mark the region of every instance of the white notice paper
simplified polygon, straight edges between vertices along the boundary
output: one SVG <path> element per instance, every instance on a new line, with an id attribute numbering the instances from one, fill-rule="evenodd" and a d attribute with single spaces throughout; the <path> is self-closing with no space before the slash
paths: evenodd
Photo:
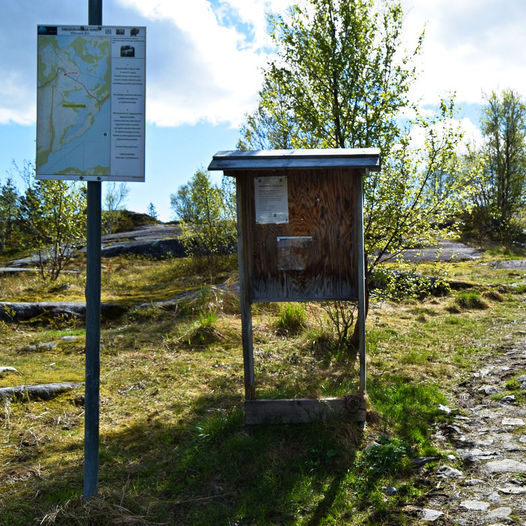
<path id="1" fill-rule="evenodd" d="M 289 222 L 288 205 L 288 197 L 287 176 L 268 176 L 266 177 L 255 177 L 255 215 L 257 224 L 281 224 Z"/>

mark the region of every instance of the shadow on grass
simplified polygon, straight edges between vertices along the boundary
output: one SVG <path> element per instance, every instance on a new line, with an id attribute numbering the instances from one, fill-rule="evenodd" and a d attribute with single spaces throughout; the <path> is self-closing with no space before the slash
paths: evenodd
<path id="1" fill-rule="evenodd" d="M 244 426 L 239 394 L 225 393 L 219 396 L 205 396 L 196 400 L 194 418 L 178 425 L 144 418 L 122 432 L 101 435 L 100 460 L 100 509 L 106 509 L 106 518 L 98 516 L 94 506 L 85 517 L 85 504 L 79 495 L 82 491 L 82 469 L 76 462 L 82 458 L 82 442 L 66 449 L 47 443 L 44 454 L 70 458 L 46 473 L 45 477 L 22 490 L 32 509 L 21 508 L 17 502 L 0 502 L 4 517 L 12 525 L 36 523 L 49 524 L 122 524 L 116 520 L 109 523 L 108 515 L 121 508 L 137 522 L 121 522 L 128 524 L 219 525 L 226 524 L 294 524 L 303 516 L 310 525 L 319 524 L 329 515 L 343 476 L 353 464 L 357 437 L 341 431 L 345 424 L 333 422 L 318 422 L 307 425 Z M 237 396 L 238 406 L 225 410 L 212 408 L 230 406 Z"/>
<path id="2" fill-rule="evenodd" d="M 409 444 L 425 448 L 430 423 L 436 416 L 437 402 L 444 402 L 437 388 L 411 384 L 404 378 L 388 377 L 380 383 L 370 382 L 370 399 L 384 421 L 393 420 L 391 428 L 400 439 L 389 439 L 376 450 L 369 450 L 356 457 L 361 434 L 352 424 L 340 421 L 316 422 L 306 425 L 244 426 L 241 396 L 229 385 L 223 385 L 213 394 L 201 396 L 193 402 L 190 416 L 179 421 L 146 414 L 138 416 L 126 430 L 101 434 L 99 499 L 90 507 L 82 500 L 82 440 L 67 446 L 48 443 L 23 461 L 37 465 L 40 455 L 62 459 L 58 464 L 28 482 L 18 480 L 16 498 L 0 498 L 0 523 L 14 526 L 30 524 L 91 525 L 124 524 L 214 525 L 335 524 L 344 516 L 369 508 L 374 496 L 375 524 L 398 524 L 394 518 L 400 507 L 396 500 L 386 502 L 379 488 L 391 477 L 400 477 L 399 467 L 408 464 Z M 13 465 L 21 460 L 12 458 Z"/>

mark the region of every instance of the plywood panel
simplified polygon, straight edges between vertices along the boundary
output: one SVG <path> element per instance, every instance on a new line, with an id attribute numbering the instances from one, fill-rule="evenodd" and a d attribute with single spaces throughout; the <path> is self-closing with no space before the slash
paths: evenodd
<path id="1" fill-rule="evenodd" d="M 242 217 L 248 226 L 243 238 L 244 253 L 248 269 L 251 301 L 295 301 L 345 299 L 357 299 L 357 264 L 356 247 L 353 241 L 355 232 L 354 209 L 357 178 L 362 176 L 358 170 L 335 168 L 295 171 L 235 172 L 242 195 L 243 209 Z M 254 177 L 287 175 L 289 206 L 289 222 L 282 224 L 257 224 L 255 220 Z"/>

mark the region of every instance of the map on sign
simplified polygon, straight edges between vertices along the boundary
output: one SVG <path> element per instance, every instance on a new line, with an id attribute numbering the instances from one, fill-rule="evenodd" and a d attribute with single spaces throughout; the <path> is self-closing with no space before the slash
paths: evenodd
<path id="1" fill-rule="evenodd" d="M 72 27 L 38 26 L 37 156 L 36 161 L 37 179 L 144 180 L 144 80 L 145 28 L 135 28 L 92 26 Z"/>

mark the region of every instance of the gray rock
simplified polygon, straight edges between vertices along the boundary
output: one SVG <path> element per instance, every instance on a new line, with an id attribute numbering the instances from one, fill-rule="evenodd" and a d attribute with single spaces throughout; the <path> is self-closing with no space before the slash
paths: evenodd
<path id="1" fill-rule="evenodd" d="M 395 487 L 391 486 L 387 486 L 382 488 L 383 493 L 388 496 L 393 496 L 397 493 L 397 489 Z"/>
<path id="2" fill-rule="evenodd" d="M 492 263 L 492 267 L 499 269 L 516 269 L 521 270 L 526 268 L 526 260 L 508 260 L 506 261 L 500 261 Z"/>
<path id="3" fill-rule="evenodd" d="M 520 389 L 525 390 L 526 390 L 526 381 L 523 381 L 520 385 Z"/>
<path id="4" fill-rule="evenodd" d="M 494 439 L 490 437 L 484 440 L 480 440 L 476 441 L 474 445 L 478 447 L 488 446 L 493 444 L 494 443 Z"/>
<path id="5" fill-rule="evenodd" d="M 421 513 L 420 520 L 426 522 L 434 522 L 444 515 L 443 512 L 431 509 L 425 508 L 420 511 L 422 512 Z"/>
<path id="6" fill-rule="evenodd" d="M 124 242 L 120 242 L 101 248 L 101 257 L 113 257 L 126 254 L 130 254 L 139 255 L 155 259 L 159 259 L 169 257 L 184 257 L 186 253 L 183 245 L 179 239 L 159 239 L 155 240 L 144 240 Z"/>
<path id="7" fill-rule="evenodd" d="M 459 453 L 462 459 L 468 462 L 475 462 L 481 460 L 487 459 L 497 455 L 498 453 L 494 451 L 485 451 L 477 448 L 469 450 L 459 450 Z"/>
<path id="8" fill-rule="evenodd" d="M 8 387 L 0 388 L 0 400 L 13 398 L 30 399 L 39 399 L 48 400 L 61 393 L 67 391 L 80 387 L 84 383 L 77 383 L 65 382 L 63 383 L 54 383 L 31 385 L 24 385 L 13 387 Z"/>
<path id="9" fill-rule="evenodd" d="M 491 473 L 526 473 L 526 463 L 521 462 L 511 459 L 503 459 L 499 460 L 491 461 L 485 464 L 483 468 L 486 472 Z"/>
<path id="10" fill-rule="evenodd" d="M 61 340 L 66 341 L 74 341 L 78 340 L 79 337 L 78 336 L 70 335 L 66 335 L 61 337 Z"/>
<path id="11" fill-rule="evenodd" d="M 485 483 L 486 482 L 480 479 L 468 479 L 470 480 L 466 480 L 462 481 L 461 485 L 464 486 L 470 487 L 471 486 L 477 486 Z"/>
<path id="12" fill-rule="evenodd" d="M 516 397 L 513 395 L 506 395 L 508 396 L 504 396 L 500 401 L 501 404 L 508 404 L 512 403 L 516 401 Z"/>
<path id="13" fill-rule="evenodd" d="M 462 430 L 457 426 L 453 425 L 449 425 L 444 428 L 446 432 L 450 433 L 459 434 L 459 435 L 462 434 Z"/>
<path id="14" fill-rule="evenodd" d="M 503 426 L 522 426 L 526 425 L 526 423 L 523 419 L 519 418 L 503 418 L 502 423 Z"/>
<path id="15" fill-rule="evenodd" d="M 105 242 L 121 239 L 132 239 L 136 240 L 153 239 L 162 239 L 172 237 L 178 237 L 181 233 L 181 227 L 177 225 L 171 225 L 157 224 L 155 225 L 147 225 L 137 228 L 137 230 L 104 235 L 102 237 L 102 241 Z"/>
<path id="16" fill-rule="evenodd" d="M 478 391 L 483 393 L 488 396 L 490 395 L 499 393 L 499 390 L 496 386 L 492 385 L 486 385 L 479 388 Z"/>
<path id="17" fill-rule="evenodd" d="M 526 375 L 522 375 L 518 377 L 515 379 L 519 382 L 526 382 Z"/>
<path id="18" fill-rule="evenodd" d="M 451 261 L 474 260 L 481 257 L 481 252 L 462 243 L 443 240 L 441 240 L 436 247 L 432 247 L 409 249 L 403 252 L 401 256 L 406 261 L 414 262 L 431 261 Z"/>
<path id="19" fill-rule="evenodd" d="M 526 435 L 522 435 L 519 439 L 519 442 L 524 443 L 526 443 Z"/>
<path id="20" fill-rule="evenodd" d="M 436 472 L 437 476 L 440 478 L 458 478 L 463 476 L 463 473 L 459 470 L 446 465 L 444 465 L 439 468 Z"/>
<path id="21" fill-rule="evenodd" d="M 481 377 L 487 376 L 490 373 L 497 367 L 493 365 L 489 365 L 480 370 L 480 372 L 479 373 Z"/>
<path id="22" fill-rule="evenodd" d="M 33 273 L 40 272 L 40 269 L 36 268 L 22 268 L 14 267 L 16 268 L 10 267 L 0 267 L 0 274 L 16 274 L 29 273 Z"/>
<path id="23" fill-rule="evenodd" d="M 452 411 L 450 407 L 440 404 L 439 403 L 438 409 L 443 412 L 447 414 L 450 414 Z"/>
<path id="24" fill-rule="evenodd" d="M 500 507 L 495 509 L 488 512 L 487 517 L 491 519 L 505 519 L 509 517 L 512 513 L 512 509 L 508 507 Z"/>
<path id="25" fill-rule="evenodd" d="M 9 321 L 25 321 L 44 314 L 54 317 L 65 315 L 81 318 L 85 316 L 86 307 L 84 302 L 37 302 L 33 303 L 25 302 L 0 302 L 0 320 Z M 101 303 L 101 310 L 102 316 L 110 318 L 115 317 L 125 312 L 126 308 L 117 304 L 107 303 Z"/>
<path id="26" fill-rule="evenodd" d="M 524 448 L 513 442 L 503 442 L 501 445 L 502 449 L 506 450 L 507 451 L 522 451 L 525 449 Z"/>
<path id="27" fill-rule="evenodd" d="M 526 486 L 522 486 L 513 484 L 509 484 L 498 488 L 498 492 L 499 491 L 505 494 L 516 495 L 526 494 Z"/>
<path id="28" fill-rule="evenodd" d="M 501 501 L 502 500 L 501 497 L 497 491 L 493 491 L 488 497 L 488 499 L 490 502 L 497 503 Z"/>
<path id="29" fill-rule="evenodd" d="M 485 511 L 489 508 L 490 504 L 487 502 L 475 500 L 465 500 L 460 503 L 460 507 L 467 510 L 472 511 Z"/>
<path id="30" fill-rule="evenodd" d="M 57 344 L 53 342 L 49 342 L 47 343 L 43 343 L 31 345 L 28 345 L 24 347 L 19 350 L 21 352 L 29 352 L 42 351 L 51 350 L 56 347 Z"/>

